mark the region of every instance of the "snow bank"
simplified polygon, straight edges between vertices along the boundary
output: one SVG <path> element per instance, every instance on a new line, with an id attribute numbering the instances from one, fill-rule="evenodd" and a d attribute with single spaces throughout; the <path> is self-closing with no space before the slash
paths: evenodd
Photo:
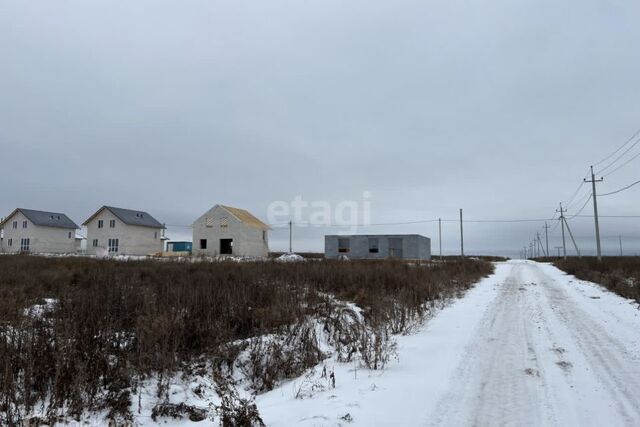
<path id="1" fill-rule="evenodd" d="M 304 262 L 305 260 L 303 257 L 297 254 L 293 253 L 290 253 L 282 255 L 275 260 L 278 262 L 286 263 L 293 262 Z"/>
<path id="2" fill-rule="evenodd" d="M 34 318 L 41 318 L 52 311 L 57 303 L 57 300 L 52 298 L 43 298 L 44 303 L 40 304 L 36 304 L 29 307 L 24 310 L 24 315 Z"/>

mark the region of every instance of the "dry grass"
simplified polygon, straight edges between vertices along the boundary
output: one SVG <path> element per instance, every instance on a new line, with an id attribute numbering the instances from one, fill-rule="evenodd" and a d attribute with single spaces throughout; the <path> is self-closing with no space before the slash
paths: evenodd
<path id="1" fill-rule="evenodd" d="M 604 257 L 600 263 L 597 258 L 589 257 L 578 258 L 572 257 L 565 260 L 561 259 L 554 260 L 554 265 L 566 272 L 580 279 L 597 283 L 626 298 L 633 299 L 640 304 L 640 257 Z"/>
<path id="2" fill-rule="evenodd" d="M 336 318 L 336 307 L 328 295 L 357 304 L 364 309 L 366 321 L 376 336 L 357 337 L 337 331 L 345 341 L 342 345 L 348 348 L 351 339 L 370 343 L 370 350 L 360 348 L 375 367 L 384 363 L 380 347 L 385 345 L 384 334 L 403 332 L 435 302 L 455 296 L 492 271 L 492 264 L 480 261 L 461 261 L 421 266 L 413 266 L 398 262 L 314 262 L 287 264 L 271 262 L 239 263 L 232 262 L 200 263 L 141 261 L 118 262 L 76 258 L 43 258 L 31 256 L 1 256 L 0 266 L 0 424 L 17 424 L 38 405 L 51 421 L 63 410 L 65 415 L 78 417 L 88 410 L 108 410 L 111 419 L 128 420 L 131 395 L 141 381 L 152 376 L 167 376 L 204 359 L 219 367 L 230 366 L 240 350 L 228 343 L 273 333 L 293 337 L 278 348 L 256 348 L 252 355 L 268 354 L 272 357 L 252 363 L 250 371 L 257 388 L 268 390 L 283 378 L 296 376 L 325 357 L 318 349 L 316 339 L 306 326 L 310 317 L 322 319 L 329 326 Z M 27 314 L 27 308 L 44 303 L 45 298 L 54 299 L 55 303 Z M 251 345 L 260 346 L 255 339 Z"/>

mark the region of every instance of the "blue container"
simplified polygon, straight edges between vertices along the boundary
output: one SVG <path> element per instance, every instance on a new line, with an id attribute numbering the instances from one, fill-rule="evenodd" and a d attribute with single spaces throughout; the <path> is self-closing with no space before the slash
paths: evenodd
<path id="1" fill-rule="evenodd" d="M 167 243 L 167 251 L 170 252 L 191 252 L 192 250 L 192 242 L 184 241 L 172 241 Z"/>

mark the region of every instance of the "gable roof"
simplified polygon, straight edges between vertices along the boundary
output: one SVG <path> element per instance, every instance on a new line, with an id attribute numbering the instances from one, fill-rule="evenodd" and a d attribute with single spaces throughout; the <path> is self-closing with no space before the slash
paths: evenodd
<path id="1" fill-rule="evenodd" d="M 104 206 L 99 209 L 88 219 L 82 225 L 86 225 L 90 222 L 101 212 L 105 209 L 107 209 L 123 222 L 128 225 L 156 228 L 164 229 L 165 227 L 149 214 L 147 212 L 107 206 Z"/>
<path id="2" fill-rule="evenodd" d="M 217 205 L 219 206 L 227 211 L 234 216 L 243 223 L 251 227 L 256 228 L 263 230 L 268 230 L 271 228 L 259 219 L 246 210 L 227 206 L 223 205 Z"/>
<path id="3" fill-rule="evenodd" d="M 20 208 L 16 208 L 3 222 L 0 223 L 0 227 L 6 223 L 18 212 L 22 213 L 27 219 L 37 226 L 51 227 L 75 230 L 81 228 L 76 224 L 66 215 L 62 213 L 50 212 Z"/>

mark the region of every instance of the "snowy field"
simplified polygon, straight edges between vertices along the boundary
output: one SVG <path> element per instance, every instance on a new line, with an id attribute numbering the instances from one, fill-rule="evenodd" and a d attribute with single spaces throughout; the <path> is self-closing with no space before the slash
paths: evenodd
<path id="1" fill-rule="evenodd" d="M 593 284 L 579 281 L 549 265 L 525 261 L 498 263 L 495 275 L 482 281 L 464 297 L 443 310 L 416 334 L 400 337 L 398 343 L 399 360 L 382 372 L 354 370 L 354 366 L 326 363 L 327 370 L 335 372 L 336 387 L 314 393 L 313 384 L 324 382 L 317 367 L 317 375 L 289 382 L 257 398 L 258 407 L 267 426 L 489 426 L 498 425 L 537 426 L 640 426 L 640 311 L 636 305 Z M 305 399 L 295 398 L 301 390 L 310 390 Z"/>

